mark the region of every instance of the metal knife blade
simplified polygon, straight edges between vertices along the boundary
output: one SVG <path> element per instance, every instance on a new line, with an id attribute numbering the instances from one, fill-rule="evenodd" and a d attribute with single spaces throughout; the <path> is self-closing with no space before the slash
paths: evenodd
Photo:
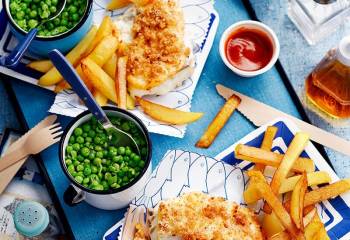
<path id="1" fill-rule="evenodd" d="M 217 91 L 220 95 L 226 99 L 230 97 L 234 94 L 240 97 L 242 101 L 238 108 L 239 111 L 256 126 L 261 126 L 277 118 L 286 118 L 292 121 L 303 131 L 310 135 L 311 140 L 342 153 L 350 156 L 350 142 L 340 137 L 321 129 L 292 116 L 267 105 L 245 95 L 224 86 L 218 83 L 216 86 Z"/>

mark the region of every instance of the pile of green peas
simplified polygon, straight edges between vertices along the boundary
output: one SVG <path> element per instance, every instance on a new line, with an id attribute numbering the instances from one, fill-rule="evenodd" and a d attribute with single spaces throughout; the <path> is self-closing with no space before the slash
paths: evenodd
<path id="1" fill-rule="evenodd" d="M 20 28 L 24 30 L 24 31 L 28 31 L 36 27 L 38 28 L 38 36 L 54 36 L 65 32 L 73 28 L 80 20 L 83 16 L 85 12 L 87 5 L 87 0 L 67 0 L 66 5 L 61 14 L 52 20 L 41 24 L 43 22 L 51 17 L 56 13 L 58 5 L 60 0 L 10 0 L 10 4 L 9 6 L 11 15 Z"/>
<path id="2" fill-rule="evenodd" d="M 128 146 L 117 146 L 112 144 L 107 133 L 94 117 L 89 120 L 75 129 L 69 139 L 68 144 L 65 150 L 65 163 L 69 174 L 74 178 L 76 182 L 90 189 L 100 191 L 117 189 L 131 182 L 141 173 L 145 166 L 145 159 L 148 155 L 147 144 L 144 134 L 140 130 L 132 121 L 127 120 L 116 117 L 109 117 L 113 124 L 132 135 L 141 151 L 141 156 L 137 154 Z"/>

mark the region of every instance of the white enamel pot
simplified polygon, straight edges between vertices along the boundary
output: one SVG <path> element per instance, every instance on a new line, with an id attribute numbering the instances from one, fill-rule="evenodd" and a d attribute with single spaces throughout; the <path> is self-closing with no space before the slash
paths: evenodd
<path id="1" fill-rule="evenodd" d="M 88 111 L 83 112 L 74 119 L 65 130 L 60 143 L 60 160 L 61 166 L 66 176 L 67 176 L 71 183 L 64 194 L 64 200 L 66 204 L 73 206 L 83 201 L 97 208 L 107 210 L 114 210 L 126 207 L 145 185 L 151 174 L 152 169 L 151 162 L 152 149 L 148 131 L 140 119 L 127 111 L 113 107 L 102 107 L 108 116 L 116 116 L 133 121 L 136 125 L 143 133 L 147 142 L 148 154 L 145 160 L 146 162 L 144 168 L 138 177 L 128 184 L 117 189 L 103 191 L 91 190 L 76 182 L 73 177 L 69 174 L 64 160 L 65 158 L 65 151 L 69 138 L 76 127 L 89 120 L 93 115 Z"/>

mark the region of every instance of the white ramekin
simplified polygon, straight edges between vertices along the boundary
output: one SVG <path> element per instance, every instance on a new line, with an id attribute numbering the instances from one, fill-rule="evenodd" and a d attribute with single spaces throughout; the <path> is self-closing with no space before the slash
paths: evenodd
<path id="1" fill-rule="evenodd" d="M 253 77 L 261 74 L 267 71 L 272 68 L 272 67 L 276 62 L 279 56 L 280 48 L 279 40 L 274 32 L 271 28 L 264 24 L 257 21 L 248 20 L 244 21 L 240 21 L 232 25 L 225 30 L 221 37 L 219 49 L 221 57 L 226 66 L 232 70 L 235 73 L 243 77 Z M 237 68 L 232 65 L 228 60 L 225 51 L 226 46 L 226 42 L 229 36 L 238 29 L 243 27 L 249 29 L 254 29 L 259 30 L 267 34 L 273 45 L 273 53 L 272 57 L 270 61 L 266 66 L 261 69 L 254 71 L 245 71 Z"/>

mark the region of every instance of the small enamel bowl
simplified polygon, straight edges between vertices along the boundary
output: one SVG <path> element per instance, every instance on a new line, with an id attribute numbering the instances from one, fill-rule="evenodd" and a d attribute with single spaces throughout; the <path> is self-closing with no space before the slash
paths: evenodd
<path id="1" fill-rule="evenodd" d="M 54 49 L 59 49 L 62 53 L 66 53 L 78 43 L 86 34 L 89 30 L 92 25 L 93 13 L 92 7 L 93 5 L 93 0 L 87 0 L 87 7 L 84 14 L 78 24 L 74 27 L 66 32 L 58 35 L 52 36 L 36 36 L 31 43 L 28 49 L 31 53 L 44 57 L 47 57 L 49 52 Z M 10 12 L 9 5 L 10 0 L 2 0 L 2 3 L 5 9 L 7 19 L 9 23 L 10 29 L 14 36 L 21 42 L 26 37 L 27 33 L 18 26 L 12 17 Z"/>
<path id="2" fill-rule="evenodd" d="M 266 25 L 257 21 L 247 20 L 245 21 L 241 21 L 234 24 L 227 28 L 221 37 L 219 49 L 221 58 L 227 67 L 231 69 L 235 73 L 243 77 L 253 77 L 261 74 L 267 71 L 272 68 L 272 67 L 276 62 L 279 56 L 280 50 L 280 46 L 279 41 L 276 35 L 272 29 Z M 241 28 L 250 29 L 254 30 L 258 30 L 266 34 L 266 35 L 270 40 L 272 44 L 273 50 L 272 57 L 269 62 L 266 66 L 258 70 L 252 71 L 247 71 L 239 69 L 231 64 L 228 59 L 226 53 L 226 44 L 229 37 L 236 31 Z"/>

